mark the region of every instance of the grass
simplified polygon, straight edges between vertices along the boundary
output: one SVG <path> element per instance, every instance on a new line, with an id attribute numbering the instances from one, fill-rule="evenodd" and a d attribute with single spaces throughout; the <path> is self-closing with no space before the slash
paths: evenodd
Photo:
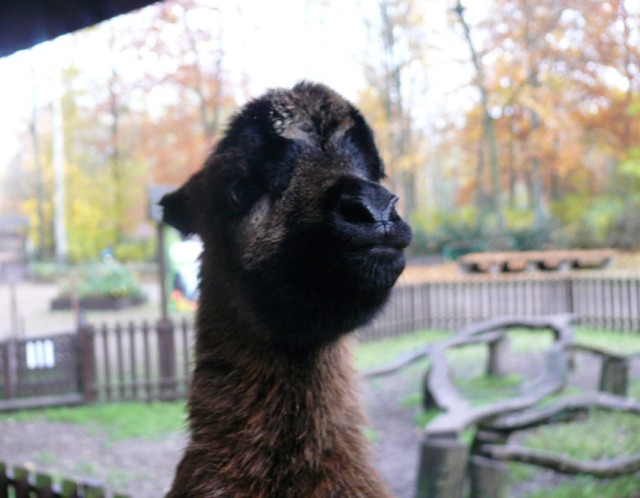
<path id="1" fill-rule="evenodd" d="M 615 333 L 594 329 L 581 327 L 576 329 L 576 341 L 585 344 L 602 348 L 613 353 L 624 354 L 631 354 L 636 352 L 640 352 L 640 335 L 628 333 Z"/>
<path id="2" fill-rule="evenodd" d="M 586 476 L 577 476 L 570 480 L 550 489 L 539 489 L 528 494 L 525 498 L 637 498 L 640 487 L 640 478 L 636 476 L 627 476 L 607 481 L 602 481 Z"/>
<path id="3" fill-rule="evenodd" d="M 109 440 L 121 440 L 139 438 L 151 440 L 162 440 L 168 433 L 185 430 L 185 402 L 160 402 L 154 403 L 132 402 L 111 404 L 100 404 L 77 407 L 49 408 L 37 411 L 22 411 L 0 416 L 0 421 L 10 419 L 17 421 L 47 420 L 48 421 L 83 425 L 93 432 L 105 432 Z"/>
<path id="4" fill-rule="evenodd" d="M 355 365 L 358 370 L 366 370 L 371 368 L 384 366 L 403 354 L 416 350 L 430 343 L 435 342 L 450 336 L 450 332 L 438 330 L 422 330 L 397 337 L 358 344 L 355 352 L 354 359 Z"/>
<path id="5" fill-rule="evenodd" d="M 543 427 L 529 433 L 523 440 L 524 445 L 556 452 L 573 458 L 585 460 L 627 455 L 640 452 L 640 419 L 634 415 L 593 410 L 586 420 Z M 469 377 L 455 376 L 454 380 L 461 393 L 469 399 L 473 405 L 486 404 L 515 394 L 523 380 L 518 374 L 510 374 L 502 378 L 492 379 L 482 374 L 486 360 L 486 346 L 473 345 L 450 351 L 448 357 L 455 375 L 456 367 L 473 365 L 472 370 L 480 374 Z M 525 498 L 636 498 L 640 485 L 640 476 L 634 475 L 612 479 L 600 480 L 585 476 L 568 477 L 560 484 L 550 487 L 544 487 L 528 493 Z M 360 345 L 356 353 L 357 365 L 361 370 L 389 364 L 396 357 L 432 342 L 447 337 L 449 333 L 438 331 L 422 331 L 397 339 L 389 339 Z M 640 351 L 640 336 L 582 328 L 577 328 L 576 340 L 585 344 L 604 348 L 615 353 L 629 353 Z M 553 338 L 551 332 L 523 330 L 511 330 L 509 337 L 511 350 L 518 353 L 541 352 L 551 345 Z M 415 420 L 417 427 L 424 427 L 441 412 L 435 410 L 425 411 L 420 409 L 422 398 L 418 381 L 414 390 L 400 401 L 405 408 L 416 408 Z M 544 486 L 539 481 L 537 468 L 529 465 L 509 463 L 510 481 L 515 484 L 528 480 L 536 483 L 536 487 Z M 640 400 L 640 379 L 632 380 L 630 387 L 630 396 Z M 410 368 L 412 375 L 421 376 L 427 365 L 426 361 Z M 466 430 L 462 440 L 470 442 L 473 432 Z M 580 389 L 568 387 L 564 394 L 576 394 Z"/>
<path id="6" fill-rule="evenodd" d="M 524 439 L 523 444 L 532 448 L 560 453 L 574 459 L 593 460 L 611 458 L 618 456 L 627 456 L 640 451 L 640 419 L 637 415 L 626 413 L 616 413 L 604 410 L 593 409 L 584 420 L 570 422 L 541 427 L 533 431 Z"/>
<path id="7" fill-rule="evenodd" d="M 519 395 L 519 388 L 523 379 L 519 374 L 512 373 L 499 378 L 493 378 L 482 375 L 470 378 L 460 377 L 455 377 L 455 383 L 461 395 L 470 401 L 472 406 L 477 406 L 489 404 L 510 397 L 515 397 Z"/>

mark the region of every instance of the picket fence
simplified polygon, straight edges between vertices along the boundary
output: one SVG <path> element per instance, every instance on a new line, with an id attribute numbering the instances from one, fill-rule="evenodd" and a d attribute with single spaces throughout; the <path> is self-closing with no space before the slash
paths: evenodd
<path id="1" fill-rule="evenodd" d="M 369 325 L 358 330 L 360 341 L 368 341 L 396 336 L 423 329 L 454 330 L 474 322 L 500 316 L 517 315 L 536 316 L 568 312 L 578 316 L 578 325 L 608 330 L 636 333 L 640 332 L 640 277 L 594 278 L 548 278 L 470 279 L 401 286 L 395 289 L 385 310 Z M 193 360 L 193 327 L 191 322 L 182 321 L 177 323 L 167 322 L 103 326 L 87 330 L 85 335 L 91 339 L 87 349 L 94 352 L 88 364 L 84 362 L 87 374 L 94 377 L 83 384 L 92 387 L 87 398 L 106 401 L 140 399 L 149 400 L 165 400 L 185 397 L 187 392 Z"/>
<path id="2" fill-rule="evenodd" d="M 177 322 L 166 321 L 103 325 L 85 325 L 75 333 L 50 338 L 12 340 L 0 344 L 0 410 L 60 404 L 138 400 L 150 401 L 186 398 L 193 361 L 194 324 L 185 320 Z M 465 278 L 396 287 L 385 310 L 371 323 L 357 332 L 361 342 L 391 337 L 422 329 L 454 330 L 474 322 L 496 317 L 513 315 L 537 316 L 567 312 L 577 315 L 579 325 L 595 328 L 633 333 L 640 333 L 640 276 L 612 277 L 575 277 L 549 276 L 538 278 L 523 275 L 509 278 Z M 42 354 L 29 360 L 29 351 Z"/>
<path id="3" fill-rule="evenodd" d="M 5 462 L 0 461 L 0 498 L 130 498 L 126 495 L 115 493 L 109 495 L 99 483 L 80 482 L 69 479 L 65 479 L 58 483 L 48 474 L 42 473 L 32 473 L 24 466 L 16 466 L 9 470 Z"/>
<path id="4" fill-rule="evenodd" d="M 82 334 L 86 339 L 88 351 L 92 352 L 91 356 L 85 359 L 85 373 L 89 378 L 83 383 L 86 387 L 85 398 L 89 401 L 125 401 L 130 400 L 167 401 L 186 397 L 193 360 L 193 324 L 185 320 L 175 322 L 167 320 L 152 324 L 148 322 L 110 325 L 105 324 L 96 328 L 90 325 L 85 326 Z"/>
<path id="5" fill-rule="evenodd" d="M 469 277 L 414 285 L 398 286 L 394 291 L 384 312 L 368 326 L 359 331 L 362 340 L 368 340 L 394 336 L 421 329 L 437 329 L 454 330 L 472 323 L 495 317 L 517 315 L 538 316 L 547 314 L 570 313 L 577 315 L 577 324 L 582 326 L 622 332 L 640 332 L 640 275 L 609 277 L 569 277 L 555 276 L 533 277 L 524 275 L 509 277 Z"/>

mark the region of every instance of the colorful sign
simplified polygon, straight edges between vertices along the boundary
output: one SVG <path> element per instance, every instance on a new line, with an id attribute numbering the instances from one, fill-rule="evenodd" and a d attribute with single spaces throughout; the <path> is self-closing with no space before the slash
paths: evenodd
<path id="1" fill-rule="evenodd" d="M 170 310 L 182 312 L 195 310 L 197 306 L 199 283 L 200 257 L 202 250 L 202 243 L 197 236 L 185 238 L 175 229 L 167 227 L 165 233 L 165 237 L 167 252 L 167 276 L 166 283 L 168 291 Z"/>

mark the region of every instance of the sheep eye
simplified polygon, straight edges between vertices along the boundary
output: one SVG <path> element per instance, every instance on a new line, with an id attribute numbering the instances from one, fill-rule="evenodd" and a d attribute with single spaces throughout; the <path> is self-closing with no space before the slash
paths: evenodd
<path id="1" fill-rule="evenodd" d="M 254 184 L 244 180 L 239 180 L 232 184 L 227 194 L 229 206 L 236 212 L 241 213 L 247 211 L 249 207 L 253 204 L 257 196 L 257 189 Z"/>

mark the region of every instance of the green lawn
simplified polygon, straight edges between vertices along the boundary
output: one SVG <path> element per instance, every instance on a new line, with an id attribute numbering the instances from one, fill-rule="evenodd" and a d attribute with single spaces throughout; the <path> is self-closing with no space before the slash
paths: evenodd
<path id="1" fill-rule="evenodd" d="M 157 402 L 153 403 L 135 402 L 125 402 L 109 404 L 99 404 L 75 407 L 50 408 L 36 411 L 23 411 L 1 415 L 0 420 L 10 418 L 19 421 L 46 420 L 50 421 L 84 425 L 91 431 L 104 431 L 111 440 L 120 440 L 136 438 L 141 438 L 153 440 L 160 440 L 166 437 L 167 433 L 185 430 L 186 411 L 184 400 L 174 402 Z"/>
<path id="2" fill-rule="evenodd" d="M 171 432 L 185 430 L 185 402 L 157 403 L 129 402 L 66 408 L 58 408 L 0 415 L 0 419 L 30 420 L 41 419 L 85 425 L 90 430 L 105 431 L 112 440 L 139 438 L 159 440 Z M 526 446 L 555 451 L 574 458 L 591 459 L 625 455 L 640 452 L 640 418 L 630 415 L 595 411 L 586 420 L 540 428 L 528 434 L 523 441 Z M 530 493 L 526 498 L 634 498 L 640 488 L 640 475 L 608 480 L 598 480 L 587 477 L 569 478 L 562 484 L 550 489 L 540 489 Z M 354 352 L 357 369 L 364 370 L 385 365 L 402 355 L 449 336 L 450 332 L 425 330 L 400 337 L 359 344 Z M 517 374 L 511 374 L 501 379 L 489 379 L 481 375 L 470 377 L 456 377 L 455 381 L 462 392 L 475 404 L 484 404 L 515 393 L 522 380 Z M 640 351 L 640 336 L 585 329 L 577 329 L 576 339 L 584 343 L 626 353 Z M 416 389 L 399 402 L 404 406 L 416 409 L 416 423 L 423 427 L 437 412 L 420 412 L 421 397 L 419 380 L 427 367 L 427 359 L 409 368 L 403 373 Z M 551 341 L 551 334 L 527 331 L 514 331 L 510 334 L 512 350 L 521 352 L 546 349 Z M 449 358 L 455 370 L 457 366 L 478 365 L 481 373 L 486 359 L 486 347 L 474 345 L 449 352 Z M 520 464 L 510 464 L 512 482 L 531 480 L 537 483 L 535 468 Z M 636 379 L 631 386 L 631 395 L 640 399 L 640 379 Z"/>

